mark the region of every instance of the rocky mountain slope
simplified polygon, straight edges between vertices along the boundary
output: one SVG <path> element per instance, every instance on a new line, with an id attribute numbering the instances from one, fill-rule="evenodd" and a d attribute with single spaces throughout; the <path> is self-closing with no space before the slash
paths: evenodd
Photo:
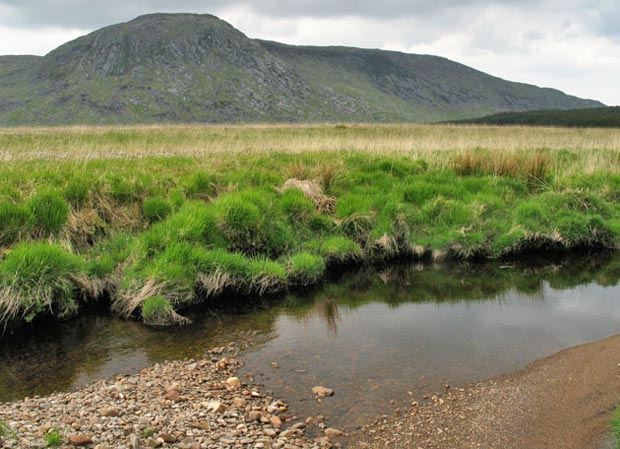
<path id="1" fill-rule="evenodd" d="M 477 117 L 496 112 L 541 109 L 569 109 L 603 106 L 598 102 L 569 96 L 559 91 L 505 81 L 441 57 L 342 47 L 301 47 L 251 39 L 215 16 L 188 14 L 154 14 L 102 29 L 63 45 L 45 56 L 0 56 L 0 125 L 98 123 L 332 121 L 430 121 Z"/>

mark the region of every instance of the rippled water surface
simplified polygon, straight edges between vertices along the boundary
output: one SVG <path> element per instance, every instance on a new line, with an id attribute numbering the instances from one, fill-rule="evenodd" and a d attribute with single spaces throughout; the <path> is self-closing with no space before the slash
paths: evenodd
<path id="1" fill-rule="evenodd" d="M 406 401 L 449 384 L 457 385 L 520 369 L 529 362 L 562 349 L 620 333 L 620 263 L 617 256 L 598 255 L 505 264 L 449 265 L 442 266 L 400 265 L 381 270 L 363 269 L 303 295 L 291 295 L 262 310 L 243 315 L 202 316 L 190 327 L 161 331 L 108 317 L 87 317 L 49 329 L 39 329 L 36 335 L 20 335 L 2 340 L 0 352 L 0 400 L 6 401 L 30 395 L 70 389 L 111 375 L 132 372 L 162 360 L 199 356 L 210 347 L 223 345 L 250 331 L 256 332 L 256 341 L 243 356 L 247 363 L 241 374 L 250 375 L 290 403 L 292 412 L 300 416 L 327 415 L 331 424 L 350 428 L 375 415 L 387 412 Z M 317 403 L 310 390 L 315 384 L 335 389 L 335 396 Z"/>

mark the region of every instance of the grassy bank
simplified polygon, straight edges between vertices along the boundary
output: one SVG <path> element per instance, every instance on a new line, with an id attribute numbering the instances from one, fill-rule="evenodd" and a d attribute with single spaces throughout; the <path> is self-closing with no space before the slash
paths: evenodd
<path id="1" fill-rule="evenodd" d="M 0 182 L 0 321 L 9 325 L 48 317 L 69 318 L 87 304 L 108 303 L 116 313 L 157 325 L 184 323 L 183 309 L 232 292 L 256 296 L 317 282 L 331 266 L 399 257 L 499 258 L 534 250 L 588 248 L 617 248 L 620 243 L 620 131 L 587 130 L 573 136 L 581 138 L 583 149 L 557 130 L 388 125 L 384 126 L 244 127 L 184 127 L 35 129 L 0 131 L 0 151 L 4 160 Z M 534 144 L 551 141 L 547 149 Z M 245 143 L 227 147 L 228 140 Z M 503 152 L 493 146 L 505 145 Z"/>

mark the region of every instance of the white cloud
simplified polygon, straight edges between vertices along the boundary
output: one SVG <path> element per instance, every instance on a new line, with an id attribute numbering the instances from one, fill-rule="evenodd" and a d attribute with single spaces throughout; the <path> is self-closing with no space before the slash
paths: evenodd
<path id="1" fill-rule="evenodd" d="M 68 41 L 85 34 L 88 31 L 82 30 L 58 28 L 43 28 L 34 30 L 30 29 L 14 28 L 0 25 L 0 55 L 21 55 L 26 54 L 39 55 L 43 55 L 62 44 Z"/>
<path id="2" fill-rule="evenodd" d="M 413 53 L 435 54 L 449 58 L 480 70 L 505 79 L 559 89 L 576 96 L 598 99 L 610 105 L 620 105 L 620 93 L 616 77 L 620 70 L 620 42 L 612 37 L 591 33 L 582 19 L 591 20 L 592 14 L 581 16 L 576 12 L 561 14 L 541 14 L 540 10 L 529 10 L 513 6 L 494 6 L 468 12 L 460 9 L 445 12 L 442 20 L 453 25 L 439 28 L 436 22 L 409 16 L 397 19 L 376 19 L 364 17 L 310 17 L 290 18 L 263 16 L 248 8 L 239 7 L 221 11 L 220 16 L 245 32 L 249 36 L 295 44 L 330 45 L 347 45 L 395 50 Z"/>

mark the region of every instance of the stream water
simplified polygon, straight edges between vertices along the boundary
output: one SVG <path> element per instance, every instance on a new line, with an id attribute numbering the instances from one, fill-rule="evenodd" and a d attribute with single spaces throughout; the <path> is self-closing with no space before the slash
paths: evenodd
<path id="1" fill-rule="evenodd" d="M 255 342 L 242 354 L 246 364 L 241 375 L 250 376 L 290 404 L 291 412 L 301 417 L 326 415 L 330 425 L 351 428 L 446 384 L 458 385 L 517 370 L 535 359 L 581 343 L 600 339 L 620 332 L 620 261 L 617 255 L 573 256 L 553 260 L 525 261 L 500 264 L 397 265 L 382 269 L 361 269 L 303 294 L 292 294 L 248 314 L 202 314 L 188 327 L 158 331 L 108 316 L 86 316 L 77 320 L 5 337 L 0 343 L 0 402 L 69 389 L 117 374 L 127 374 L 163 360 L 202 356 L 207 348 L 224 345 L 251 331 Z M 334 389 L 337 394 L 318 403 L 314 400 L 310 389 L 317 384 Z"/>

